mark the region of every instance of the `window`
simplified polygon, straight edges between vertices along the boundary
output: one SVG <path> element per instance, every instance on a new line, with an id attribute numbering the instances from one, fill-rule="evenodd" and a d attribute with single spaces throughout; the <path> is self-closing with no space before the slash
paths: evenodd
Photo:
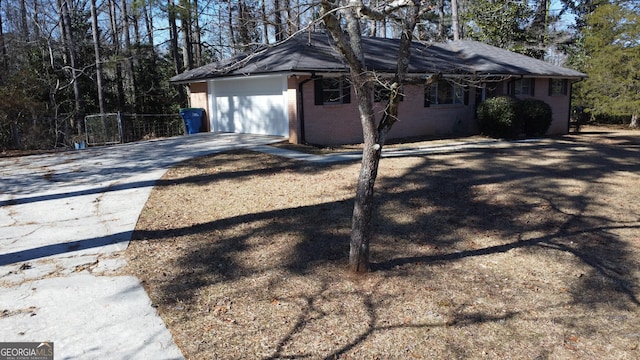
<path id="1" fill-rule="evenodd" d="M 566 79 L 549 79 L 549 96 L 554 96 L 567 95 L 568 91 L 568 80 Z"/>
<path id="2" fill-rule="evenodd" d="M 462 86 L 458 84 L 453 84 L 445 80 L 440 80 L 438 82 L 425 87 L 425 93 L 424 106 L 427 107 L 431 105 L 456 104 L 466 104 L 466 92 Z"/>
<path id="3" fill-rule="evenodd" d="M 346 77 L 329 77 L 325 78 L 320 78 L 315 80 L 315 105 L 340 104 L 345 104 L 350 103 L 350 85 Z"/>
<path id="4" fill-rule="evenodd" d="M 389 100 L 390 90 L 386 87 L 379 84 L 376 84 L 374 90 L 374 102 L 385 102 Z M 401 88 L 400 87 L 399 95 L 400 101 L 403 101 L 404 99 L 403 89 Z"/>
<path id="5" fill-rule="evenodd" d="M 535 79 L 529 78 L 522 78 L 513 81 L 509 83 L 509 94 L 519 96 L 517 95 L 530 96 L 534 96 L 534 91 Z"/>

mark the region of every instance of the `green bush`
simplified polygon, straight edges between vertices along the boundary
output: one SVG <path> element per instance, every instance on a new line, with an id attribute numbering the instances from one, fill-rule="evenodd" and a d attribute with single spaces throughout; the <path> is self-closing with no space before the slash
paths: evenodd
<path id="1" fill-rule="evenodd" d="M 524 132 L 527 137 L 533 137 L 542 136 L 546 133 L 550 126 L 552 121 L 552 111 L 551 106 L 539 99 L 524 99 L 518 102 L 518 112 L 524 125 Z"/>
<path id="2" fill-rule="evenodd" d="M 500 96 L 487 99 L 478 106 L 477 115 L 479 128 L 482 134 L 497 138 L 512 138 L 517 137 L 520 133 L 522 128 L 520 118 L 518 112 L 518 100 L 514 98 L 506 96 Z"/>

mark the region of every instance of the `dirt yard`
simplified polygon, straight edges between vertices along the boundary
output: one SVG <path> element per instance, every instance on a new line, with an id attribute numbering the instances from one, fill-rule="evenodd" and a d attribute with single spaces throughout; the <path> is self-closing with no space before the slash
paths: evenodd
<path id="1" fill-rule="evenodd" d="M 168 172 L 155 188 L 143 212 L 127 254 L 129 273 L 139 277 L 187 359 L 640 359 L 640 132 L 588 130 L 583 134 L 495 149 L 472 150 L 456 153 L 382 159 L 378 180 L 374 238 L 371 244 L 373 272 L 359 277 L 346 272 L 352 201 L 359 163 L 316 165 L 245 151 L 221 154 L 186 162 Z"/>

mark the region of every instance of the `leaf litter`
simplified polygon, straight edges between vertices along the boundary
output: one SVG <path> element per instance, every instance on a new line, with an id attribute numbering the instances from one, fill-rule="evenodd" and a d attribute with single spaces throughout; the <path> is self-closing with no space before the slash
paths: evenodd
<path id="1" fill-rule="evenodd" d="M 373 272 L 356 276 L 347 271 L 350 218 L 359 163 L 315 165 L 242 150 L 186 161 L 167 172 L 154 189 L 140 217 L 131 245 L 127 250 L 128 272 L 139 277 L 186 358 L 247 359 L 310 358 L 370 359 L 427 358 L 633 359 L 639 357 L 640 329 L 640 246 L 640 152 L 638 132 L 616 132 L 594 135 L 588 133 L 498 150 L 472 150 L 461 153 L 383 159 L 380 167 L 371 247 Z"/>

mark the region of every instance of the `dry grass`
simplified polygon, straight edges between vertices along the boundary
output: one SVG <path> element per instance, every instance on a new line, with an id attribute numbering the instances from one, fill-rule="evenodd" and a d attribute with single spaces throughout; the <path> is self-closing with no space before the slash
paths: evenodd
<path id="1" fill-rule="evenodd" d="M 358 277 L 345 272 L 353 191 L 359 167 L 357 163 L 318 166 L 251 152 L 232 152 L 189 161 L 169 171 L 154 190 L 140 218 L 133 242 L 127 251 L 130 272 L 140 278 L 185 356 L 191 359 L 353 358 L 358 359 L 452 358 L 531 359 L 634 359 L 640 358 L 640 133 L 634 132 L 591 133 L 503 149 L 382 160 L 377 191 L 378 206 L 372 250 L 373 272 Z"/>

